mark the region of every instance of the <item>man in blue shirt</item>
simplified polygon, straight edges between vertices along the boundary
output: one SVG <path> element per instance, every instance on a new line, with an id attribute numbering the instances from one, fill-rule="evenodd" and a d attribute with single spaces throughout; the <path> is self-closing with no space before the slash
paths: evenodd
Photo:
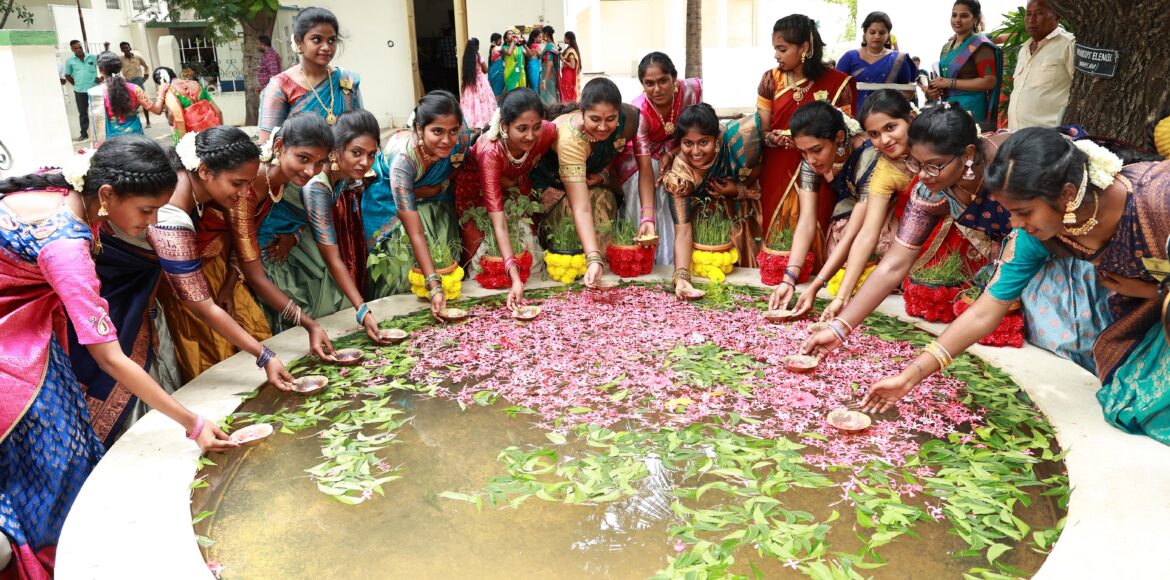
<path id="1" fill-rule="evenodd" d="M 66 61 L 64 71 L 66 80 L 73 85 L 76 106 L 79 114 L 80 134 L 77 140 L 85 140 L 89 138 L 89 118 L 88 114 L 89 100 L 87 91 L 96 85 L 97 70 L 96 65 L 96 56 L 85 52 L 82 43 L 77 40 L 72 40 L 69 46 L 74 55 Z"/>

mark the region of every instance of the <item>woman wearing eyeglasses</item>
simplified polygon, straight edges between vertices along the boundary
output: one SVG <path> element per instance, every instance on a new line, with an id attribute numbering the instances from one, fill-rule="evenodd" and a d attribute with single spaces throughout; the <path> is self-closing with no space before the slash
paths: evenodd
<path id="1" fill-rule="evenodd" d="M 892 247 L 845 308 L 821 330 L 813 334 L 801 349 L 806 353 L 822 356 L 842 345 L 850 332 L 914 269 L 925 267 L 958 253 L 971 273 L 997 258 L 1001 241 L 1011 232 L 1009 212 L 990 196 L 984 181 L 984 172 L 1008 134 L 979 137 L 974 119 L 959 106 L 946 102 L 919 115 L 909 128 L 910 154 L 906 161 L 907 168 L 918 175 L 920 181 L 907 206 Z M 1112 319 L 1103 309 L 1105 293 L 1093 272 L 1073 260 L 1053 259 L 1024 292 L 1023 301 L 1029 324 L 1031 342 L 1092 369 L 1091 342 Z M 1082 313 L 1086 316 L 1062 317 L 1067 312 Z M 1075 283 L 1078 293 L 1068 292 Z"/>

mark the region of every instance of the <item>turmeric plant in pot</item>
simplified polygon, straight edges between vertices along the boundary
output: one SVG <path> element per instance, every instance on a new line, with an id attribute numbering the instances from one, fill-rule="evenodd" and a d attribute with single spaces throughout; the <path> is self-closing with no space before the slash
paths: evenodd
<path id="1" fill-rule="evenodd" d="M 740 256 L 731 241 L 731 233 L 735 222 L 720 212 L 704 208 L 699 212 L 693 228 L 693 240 L 692 271 L 695 276 L 703 277 L 720 284 L 734 268 Z"/>
<path id="2" fill-rule="evenodd" d="M 765 285 L 774 286 L 779 284 L 783 279 L 785 270 L 788 266 L 789 256 L 794 236 L 794 230 L 787 228 L 777 228 L 770 231 L 756 258 L 760 268 L 761 282 Z M 814 256 L 810 251 L 803 262 L 797 283 L 806 281 L 813 267 Z"/>
<path id="3" fill-rule="evenodd" d="M 933 322 L 949 323 L 956 318 L 953 305 L 961 291 L 967 287 L 970 274 L 960 254 L 952 254 L 946 258 L 929 267 L 913 272 L 903 283 L 904 308 L 907 314 Z"/>
<path id="4" fill-rule="evenodd" d="M 460 221 L 461 225 L 471 220 L 484 235 L 481 254 L 478 260 L 479 270 L 474 279 L 483 287 L 489 289 L 502 289 L 509 288 L 511 284 L 510 276 L 504 269 L 504 263 L 487 210 L 483 206 L 466 210 Z M 521 281 L 527 283 L 533 263 L 533 257 L 525 245 L 526 232 L 530 231 L 533 223 L 531 216 L 542 207 L 539 203 L 527 197 L 512 197 L 505 202 L 504 210 L 511 247 L 518 264 Z"/>
<path id="5" fill-rule="evenodd" d="M 552 279 L 569 285 L 586 272 L 585 256 L 571 215 L 566 215 L 548 224 L 547 231 L 547 249 L 545 253 L 545 261 L 549 275 Z"/>
<path id="6" fill-rule="evenodd" d="M 621 277 L 635 277 L 650 274 L 653 269 L 655 253 L 655 245 L 644 246 L 636 242 L 637 228 L 633 223 L 622 219 L 616 219 L 601 232 L 609 236 L 610 243 L 606 250 L 606 259 L 612 272 Z"/>

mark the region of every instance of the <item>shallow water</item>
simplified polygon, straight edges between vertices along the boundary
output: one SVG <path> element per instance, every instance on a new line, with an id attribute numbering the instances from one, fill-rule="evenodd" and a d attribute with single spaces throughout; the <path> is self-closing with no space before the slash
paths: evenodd
<path id="1" fill-rule="evenodd" d="M 298 435 L 279 434 L 258 446 L 224 456 L 208 479 L 212 486 L 196 493 L 196 509 L 216 512 L 199 526 L 200 532 L 216 540 L 207 557 L 225 566 L 224 578 L 370 578 L 393 577 L 438 578 L 645 578 L 653 576 L 676 551 L 668 530 L 676 523 L 668 507 L 671 496 L 659 495 L 647 503 L 650 508 L 631 513 L 629 500 L 591 506 L 561 504 L 531 498 L 515 509 L 485 506 L 480 512 L 471 504 L 438 497 L 443 491 L 475 492 L 491 477 L 505 474 L 495 455 L 508 446 L 547 445 L 546 437 L 523 415 L 510 419 L 497 406 L 460 409 L 454 402 L 409 395 L 398 401 L 414 418 L 385 453 L 392 464 L 403 466 L 403 478 L 385 485 L 387 495 L 357 506 L 344 505 L 319 492 L 302 469 L 318 462 L 321 449 L 312 429 Z M 944 522 L 917 524 L 918 538 L 903 537 L 878 551 L 890 564 L 864 573 L 879 578 L 953 578 L 984 562 L 979 558 L 953 558 L 947 554 L 966 548 Z M 834 551 L 857 551 L 863 544 L 855 537 L 851 509 L 840 502 L 839 487 L 791 490 L 780 495 L 785 504 L 813 513 L 821 522 L 835 509 L 843 514 L 827 538 Z M 754 567 L 767 577 L 804 577 L 799 573 L 741 548 L 733 572 L 752 576 Z M 1043 498 L 1022 515 L 1035 528 L 1052 526 L 1057 518 L 1055 508 Z M 1019 546 L 1003 559 L 1025 573 L 1037 570 L 1044 556 Z M 688 507 L 712 507 L 721 496 L 709 493 L 702 502 L 683 500 Z M 666 473 L 672 484 L 701 485 L 706 480 L 679 482 Z M 582 449 L 560 448 L 564 457 Z M 256 399 L 244 409 L 268 404 Z"/>

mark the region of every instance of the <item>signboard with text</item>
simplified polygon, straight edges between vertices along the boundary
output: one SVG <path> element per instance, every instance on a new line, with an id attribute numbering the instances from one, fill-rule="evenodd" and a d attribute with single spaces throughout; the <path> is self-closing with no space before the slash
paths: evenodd
<path id="1" fill-rule="evenodd" d="M 1117 50 L 1097 48 L 1077 43 L 1075 47 L 1075 69 L 1081 73 L 1108 79 L 1115 76 L 1119 61 L 1119 54 Z"/>

